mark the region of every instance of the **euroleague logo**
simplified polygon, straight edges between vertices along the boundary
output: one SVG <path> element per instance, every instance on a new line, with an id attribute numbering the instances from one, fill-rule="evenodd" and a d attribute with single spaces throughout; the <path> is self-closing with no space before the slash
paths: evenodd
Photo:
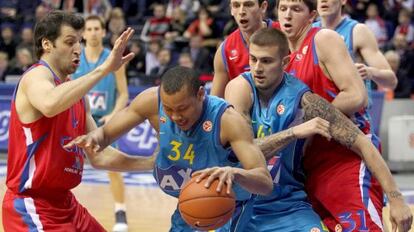
<path id="1" fill-rule="evenodd" d="M 284 114 L 285 110 L 285 106 L 283 104 L 279 104 L 277 107 L 276 111 L 278 115 L 280 115 Z"/>
<path id="2" fill-rule="evenodd" d="M 310 232 L 321 232 L 319 228 L 315 227 L 311 229 Z"/>
<path id="3" fill-rule="evenodd" d="M 8 132 L 10 117 L 10 111 L 6 110 L 0 112 L 0 141 L 6 141 L 8 138 Z"/>
<path id="4" fill-rule="evenodd" d="M 202 126 L 203 126 L 203 130 L 206 132 L 210 132 L 212 130 L 213 124 L 211 121 L 205 121 Z"/>
<path id="5" fill-rule="evenodd" d="M 166 123 L 166 117 L 162 116 L 161 118 L 160 116 L 160 122 L 162 123 Z"/>

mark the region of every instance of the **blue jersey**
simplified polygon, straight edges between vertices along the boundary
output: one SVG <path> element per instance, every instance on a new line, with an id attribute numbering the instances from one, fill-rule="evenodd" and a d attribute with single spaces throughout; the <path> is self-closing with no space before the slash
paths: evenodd
<path id="1" fill-rule="evenodd" d="M 257 196 L 254 198 L 253 213 L 249 223 L 244 231 L 327 231 L 324 226 L 320 218 L 313 210 L 311 205 L 308 201 L 304 185 L 304 173 L 302 167 L 302 162 L 304 139 L 293 141 L 282 150 L 276 154 L 274 159 L 271 159 L 268 163 L 268 168 L 273 180 L 273 190 L 271 194 L 267 196 Z M 251 110 L 251 118 L 253 130 L 257 139 L 286 129 L 292 126 L 302 122 L 303 113 L 301 112 L 299 104 L 304 93 L 311 90 L 297 78 L 289 74 L 284 73 L 282 81 L 273 94 L 267 106 L 262 105 L 252 77 L 250 72 L 241 74 L 250 84 L 253 94 L 253 102 Z"/>
<path id="2" fill-rule="evenodd" d="M 94 118 L 98 118 L 106 115 L 112 112 L 115 105 L 116 97 L 116 85 L 115 76 L 113 72 L 112 72 L 106 76 L 102 79 L 88 92 L 88 96 L 91 109 L 91 113 Z M 98 60 L 96 63 L 92 63 L 87 60 L 84 49 L 82 49 L 80 60 L 80 65 L 76 71 L 72 76 L 75 79 L 82 76 L 87 74 L 92 71 L 104 62 L 110 53 L 109 49 L 105 48 L 100 55 Z"/>
<path id="3" fill-rule="evenodd" d="M 253 130 L 256 137 L 259 138 L 287 129 L 291 126 L 298 123 L 297 119 L 302 117 L 299 104 L 304 93 L 310 91 L 308 87 L 297 78 L 285 72 L 282 81 L 273 94 L 267 106 L 262 105 L 259 99 L 255 84 L 250 72 L 241 74 L 250 84 L 253 94 L 253 102 L 251 110 L 251 118 Z M 272 160 L 267 164 L 274 183 L 273 193 L 268 196 L 257 196 L 255 203 L 254 210 L 265 210 L 284 211 L 292 206 L 292 202 L 302 201 L 306 202 L 306 194 L 304 190 L 304 177 L 301 165 L 304 140 L 295 140 L 277 154 L 275 154 L 276 159 Z"/>
<path id="4" fill-rule="evenodd" d="M 183 185 L 191 178 L 191 174 L 195 171 L 216 166 L 235 166 L 239 163 L 235 158 L 230 147 L 224 147 L 221 143 L 220 136 L 221 118 L 226 109 L 230 106 L 222 99 L 212 96 L 206 96 L 203 105 L 203 110 L 201 116 L 192 128 L 187 131 L 182 130 L 164 113 L 161 101 L 159 104 L 159 140 L 160 150 L 156 160 L 154 171 L 154 175 L 157 182 L 163 191 L 172 196 L 177 197 Z M 235 185 L 234 189 L 239 200 L 242 196 L 241 193 L 247 193 L 241 189 L 239 185 Z"/>

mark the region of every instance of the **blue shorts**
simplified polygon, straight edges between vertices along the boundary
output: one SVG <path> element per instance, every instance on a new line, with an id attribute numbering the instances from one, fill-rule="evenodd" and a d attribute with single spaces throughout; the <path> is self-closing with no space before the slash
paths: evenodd
<path id="1" fill-rule="evenodd" d="M 236 208 L 231 220 L 222 227 L 218 229 L 214 230 L 214 232 L 243 232 L 252 216 L 253 200 L 247 200 L 245 201 L 236 201 Z M 199 232 L 199 231 L 191 227 L 187 224 L 185 222 L 182 218 L 180 214 L 177 208 L 171 218 L 171 225 L 170 232 Z"/>
<path id="2" fill-rule="evenodd" d="M 327 227 L 323 223 L 320 217 L 315 213 L 311 207 L 307 208 L 302 207 L 297 210 L 289 210 L 289 212 L 270 212 L 263 214 L 255 214 L 250 221 L 249 225 L 246 226 L 244 231 L 271 232 L 279 231 L 300 232 L 320 232 L 329 231 Z"/>

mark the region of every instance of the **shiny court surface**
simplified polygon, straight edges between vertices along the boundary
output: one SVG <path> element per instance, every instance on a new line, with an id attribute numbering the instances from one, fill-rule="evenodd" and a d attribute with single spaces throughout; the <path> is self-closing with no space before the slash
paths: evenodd
<path id="1" fill-rule="evenodd" d="M 139 172 L 135 173 L 124 173 L 124 177 L 126 185 L 126 195 L 127 213 L 129 228 L 129 232 L 157 232 L 168 231 L 170 224 L 170 217 L 176 206 L 177 200 L 165 194 L 156 186 L 155 181 L 150 172 Z M 110 232 L 114 222 L 113 205 L 113 201 L 109 189 L 108 180 L 106 172 L 92 169 L 90 166 L 86 165 L 82 184 L 73 191 L 82 205 L 86 207 L 93 216 Z M 411 204 L 411 208 L 414 213 L 414 173 L 394 175 L 406 198 Z M 6 189 L 4 184 L 6 171 L 5 161 L 0 161 L 0 196 L 2 201 Z M 384 218 L 388 219 L 388 208 L 384 208 Z M 390 228 L 389 220 L 385 220 L 386 227 Z M 411 231 L 414 232 L 414 226 Z M 0 231 L 4 231 L 1 227 Z"/>

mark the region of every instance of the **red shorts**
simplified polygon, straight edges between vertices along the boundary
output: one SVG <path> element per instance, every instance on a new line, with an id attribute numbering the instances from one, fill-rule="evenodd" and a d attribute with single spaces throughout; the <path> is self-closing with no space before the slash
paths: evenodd
<path id="1" fill-rule="evenodd" d="M 63 231 L 68 232 L 94 231 L 94 232 L 106 231 L 89 213 L 84 207 L 80 205 L 71 192 L 59 200 L 53 200 L 37 197 L 31 197 L 16 195 L 8 189 L 3 200 L 2 213 L 3 227 L 5 232 L 36 231 L 54 231 L 59 232 Z"/>
<path id="2" fill-rule="evenodd" d="M 310 200 L 314 209 L 320 216 L 331 231 L 383 231 L 382 222 L 383 192 L 378 182 L 372 175 L 359 156 L 346 148 L 335 142 L 322 144 L 312 144 L 313 149 L 308 149 L 305 158 L 304 164 L 307 176 L 306 185 L 306 189 Z"/>

